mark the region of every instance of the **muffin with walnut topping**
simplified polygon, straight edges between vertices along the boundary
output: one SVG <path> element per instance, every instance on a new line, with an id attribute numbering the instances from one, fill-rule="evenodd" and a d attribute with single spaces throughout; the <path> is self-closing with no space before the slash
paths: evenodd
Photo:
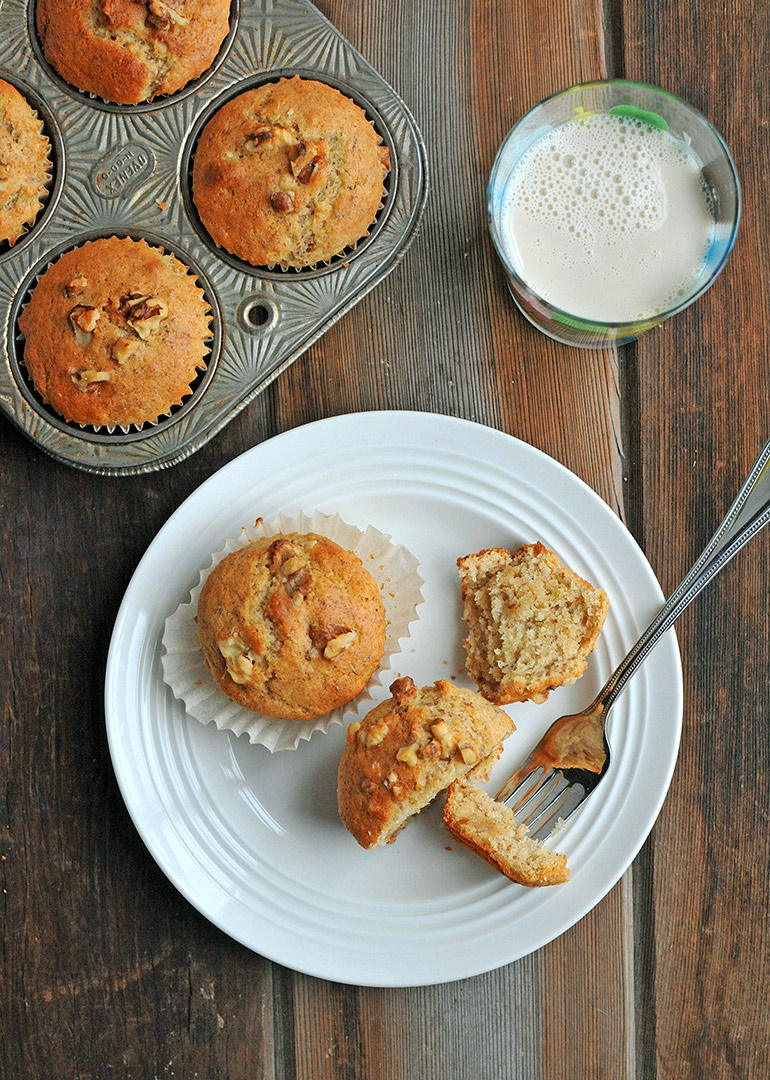
<path id="1" fill-rule="evenodd" d="M 46 59 L 65 80 L 79 89 L 120 104 L 135 104 L 163 94 L 173 93 L 201 75 L 212 65 L 229 30 L 230 0 L 37 0 L 37 26 Z"/>
<path id="2" fill-rule="evenodd" d="M 376 583 L 358 557 L 324 536 L 313 533 L 265 536 L 229 554 L 211 570 L 199 598 L 197 612 L 198 637 L 206 664 L 221 690 L 243 707 L 268 717 L 303 720 L 326 714 L 354 699 L 364 688 L 381 661 L 385 646 L 386 612 Z"/>
<path id="3" fill-rule="evenodd" d="M 485 781 L 501 752 L 503 740 L 516 729 L 509 715 L 472 690 L 457 687 L 444 679 L 421 689 L 407 676 L 390 684 L 391 698 L 376 707 L 361 721 L 350 724 L 338 771 L 338 809 L 343 824 L 364 849 L 392 843 L 401 829 L 455 780 L 466 775 Z"/>
<path id="4" fill-rule="evenodd" d="M 27 101 L 12 85 L 0 78 L 0 241 L 12 245 L 36 219 L 42 208 L 42 200 L 46 193 L 52 167 L 49 152 L 49 141 L 42 129 L 42 122 Z"/>
<path id="5" fill-rule="evenodd" d="M 141 240 L 112 237 L 91 241 L 66 253 L 42 275 L 18 321 L 24 340 L 24 364 L 38 393 L 66 420 L 82 425 L 124 427 L 158 421 L 187 396 L 198 371 L 204 367 L 210 335 L 210 309 L 196 278 L 180 260 Z"/>
<path id="6" fill-rule="evenodd" d="M 390 153 L 360 107 L 330 85 L 296 76 L 241 93 L 221 107 L 203 129 L 195 155 L 193 174 L 193 196 L 201 221 L 217 245 L 253 265 L 301 268 L 328 261 L 367 235 L 384 197 L 384 181 L 390 167 Z"/>

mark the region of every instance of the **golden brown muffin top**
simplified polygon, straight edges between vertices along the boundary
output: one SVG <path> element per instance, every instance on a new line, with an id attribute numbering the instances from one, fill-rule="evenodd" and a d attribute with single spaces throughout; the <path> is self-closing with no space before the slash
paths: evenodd
<path id="1" fill-rule="evenodd" d="M 18 322 L 25 338 L 24 363 L 39 394 L 66 419 L 82 425 L 125 426 L 156 421 L 189 394 L 191 385 L 208 352 L 210 309 L 195 278 L 181 261 L 144 241 L 111 237 L 89 242 L 65 254 L 43 274 Z"/>
<path id="2" fill-rule="evenodd" d="M 36 16 L 38 29 L 46 58 L 64 79 L 79 89 L 120 104 L 134 104 L 177 91 L 207 70 L 214 61 L 229 30 L 230 0 L 38 0 Z"/>
<path id="3" fill-rule="evenodd" d="M 377 585 L 357 556 L 322 535 L 292 533 L 258 540 L 227 555 L 209 574 L 199 599 L 197 619 L 199 639 L 206 663 L 221 689 L 242 706 L 265 716 L 302 720 L 326 714 L 352 700 L 363 690 L 382 658 L 385 642 L 385 610 Z"/>
<path id="4" fill-rule="evenodd" d="M 0 240 L 13 244 L 25 231 L 25 227 L 33 223 L 42 208 L 41 198 L 45 193 L 50 177 L 51 163 L 49 153 L 49 142 L 42 129 L 42 122 L 24 97 L 12 85 L 0 79 Z"/>
<path id="5" fill-rule="evenodd" d="M 384 179 L 390 167 L 389 152 L 359 106 L 330 85 L 297 77 L 259 86 L 230 100 L 206 123 L 196 151 L 193 172 L 194 199 L 200 218 L 216 244 L 256 266 L 306 267 L 327 261 L 367 234 L 384 196 Z"/>

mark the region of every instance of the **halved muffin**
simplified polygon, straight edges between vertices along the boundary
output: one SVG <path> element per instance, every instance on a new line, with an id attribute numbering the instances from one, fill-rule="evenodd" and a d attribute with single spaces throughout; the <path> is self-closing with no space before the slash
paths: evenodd
<path id="1" fill-rule="evenodd" d="M 580 678 L 587 665 L 587 657 L 596 646 L 610 604 L 604 591 L 591 585 L 559 561 L 558 557 L 540 542 L 526 545 L 511 553 L 504 549 L 489 549 L 457 559 L 461 580 L 467 670 L 487 699 L 499 705 L 528 700 L 543 703 L 552 689 Z"/>

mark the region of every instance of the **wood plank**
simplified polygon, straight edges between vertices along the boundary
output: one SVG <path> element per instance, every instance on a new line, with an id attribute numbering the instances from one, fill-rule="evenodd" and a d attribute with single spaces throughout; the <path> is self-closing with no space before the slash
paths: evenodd
<path id="1" fill-rule="evenodd" d="M 685 710 L 682 746 L 673 785 L 650 846 L 645 874 L 653 898 L 638 898 L 638 966 L 645 971 L 645 1001 L 654 1017 L 654 1062 L 658 1076 L 683 1078 L 765 1076 L 770 1055 L 770 1038 L 765 1005 L 770 977 L 767 944 L 768 801 L 763 794 L 770 761 L 762 731 L 768 711 L 768 536 L 760 536 L 683 617 L 678 631 L 685 674 Z M 770 435 L 766 369 L 768 346 L 767 305 L 756 300 L 767 293 L 768 268 L 765 217 L 767 71 L 764 62 L 770 35 L 765 12 L 748 3 L 658 7 L 628 1 L 623 5 L 628 75 L 666 86 L 697 106 L 727 138 L 743 182 L 744 214 L 738 241 L 731 261 L 711 291 L 687 311 L 637 344 L 634 359 L 639 385 L 635 500 L 644 546 L 667 588 L 673 587 L 700 550 L 736 492 L 761 445 Z"/>

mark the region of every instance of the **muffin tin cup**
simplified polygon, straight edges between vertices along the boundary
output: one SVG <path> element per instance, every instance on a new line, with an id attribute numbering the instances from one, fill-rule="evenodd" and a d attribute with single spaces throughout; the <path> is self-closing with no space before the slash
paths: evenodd
<path id="1" fill-rule="evenodd" d="M 192 84 L 173 95 L 136 106 L 111 105 L 67 85 L 45 63 L 34 26 L 34 5 L 22 0 L 4 0 L 0 76 L 15 84 L 41 114 L 52 145 L 53 175 L 50 199 L 30 231 L 0 258 L 0 410 L 43 451 L 72 466 L 108 476 L 138 474 L 172 466 L 200 449 L 395 267 L 414 236 L 424 210 L 427 188 L 425 148 L 413 118 L 396 93 L 308 0 L 255 0 L 233 4 L 232 29 L 211 69 Z M 327 264 L 297 271 L 253 267 L 216 247 L 197 218 L 191 196 L 190 173 L 195 145 L 203 125 L 219 104 L 252 86 L 297 74 L 330 83 L 361 106 L 391 152 L 392 166 L 383 204 L 367 236 Z M 160 423 L 134 431 L 88 430 L 65 421 L 41 401 L 26 376 L 17 319 L 32 284 L 57 255 L 94 237 L 126 234 L 171 251 L 197 274 L 212 308 L 214 338 L 207 368 L 184 403 Z"/>
<path id="2" fill-rule="evenodd" d="M 74 243 L 62 245 L 50 252 L 31 272 L 18 290 L 9 321 L 9 328 L 13 335 L 7 344 L 10 365 L 20 390 L 33 407 L 51 411 L 52 423 L 65 432 L 77 428 L 82 438 L 106 445 L 116 442 L 127 443 L 146 438 L 148 433 L 162 431 L 189 411 L 206 391 L 216 371 L 222 343 L 222 312 L 217 306 L 214 292 L 200 266 L 194 264 L 188 255 L 165 237 L 144 233 L 141 238 L 130 230 L 114 230 L 105 234 L 93 233 L 76 237 Z M 18 324 L 19 317 L 29 301 L 36 286 L 46 271 L 68 252 L 77 250 L 85 244 L 108 236 L 129 237 L 135 240 L 143 239 L 149 245 L 175 257 L 185 265 L 201 290 L 210 310 L 210 333 L 204 342 L 206 353 L 188 392 L 179 405 L 173 405 L 169 412 L 153 421 L 123 426 L 86 425 L 66 420 L 48 406 L 37 391 L 24 363 L 24 338 Z"/>
<path id="3" fill-rule="evenodd" d="M 42 124 L 42 131 L 48 140 L 48 156 L 49 160 L 48 179 L 43 192 L 40 197 L 41 207 L 33 222 L 28 222 L 22 235 L 12 244 L 5 240 L 0 241 L 0 261 L 17 254 L 43 230 L 58 204 L 63 186 L 63 169 L 60 165 L 63 161 L 64 149 L 61 133 L 53 115 L 36 90 L 9 72 L 2 71 L 0 77 L 12 86 L 23 96 Z"/>

